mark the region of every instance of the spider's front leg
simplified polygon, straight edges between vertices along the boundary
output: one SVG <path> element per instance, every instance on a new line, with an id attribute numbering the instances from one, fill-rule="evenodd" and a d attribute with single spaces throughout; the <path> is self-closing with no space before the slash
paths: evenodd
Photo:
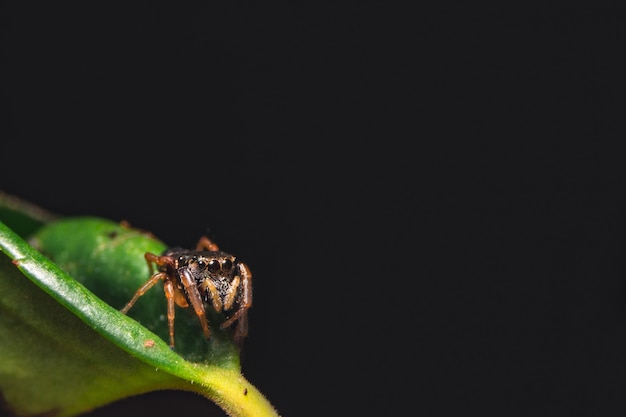
<path id="1" fill-rule="evenodd" d="M 120 311 L 125 315 L 129 310 L 136 302 L 140 297 L 144 295 L 147 291 L 159 281 L 166 278 L 167 274 L 163 272 L 159 272 L 152 275 L 149 280 L 144 283 L 135 293 L 131 299 Z"/>
<path id="2" fill-rule="evenodd" d="M 180 277 L 188 296 L 190 302 L 199 320 L 206 339 L 210 339 L 210 332 L 203 302 L 200 293 L 194 280 L 191 274 L 187 268 L 183 267 L 178 270 Z"/>
<path id="3" fill-rule="evenodd" d="M 150 279 L 139 288 L 128 303 L 120 311 L 125 315 L 137 301 L 143 295 L 160 280 L 164 280 L 164 291 L 167 302 L 167 314 L 170 344 L 170 348 L 174 348 L 174 333 L 175 303 L 184 308 L 188 306 L 184 296 L 175 284 L 175 277 L 173 277 L 165 271 L 161 270 L 153 274 L 153 262 L 160 268 L 167 266 L 172 267 L 165 269 L 170 272 L 176 263 L 175 258 L 168 256 L 159 256 L 147 252 L 144 256 L 148 264 L 151 275 Z"/>
<path id="4" fill-rule="evenodd" d="M 153 275 L 153 263 L 157 264 L 159 267 L 170 264 L 172 267 L 175 263 L 174 258 L 167 256 L 160 256 L 149 253 L 145 253 L 145 258 L 149 268 L 151 276 L 135 293 L 129 302 L 120 311 L 125 314 L 136 302 L 143 295 L 160 280 L 165 280 L 167 276 L 167 273 L 160 271 Z"/>
<path id="5" fill-rule="evenodd" d="M 240 345 L 248 332 L 248 325 L 247 314 L 252 305 L 252 273 L 245 263 L 238 263 L 238 274 L 233 281 L 237 283 L 231 287 L 223 309 L 228 310 L 237 302 L 237 310 L 225 321 L 219 327 L 223 329 L 232 325 L 237 319 L 237 325 L 234 332 L 234 338 L 236 343 Z"/>

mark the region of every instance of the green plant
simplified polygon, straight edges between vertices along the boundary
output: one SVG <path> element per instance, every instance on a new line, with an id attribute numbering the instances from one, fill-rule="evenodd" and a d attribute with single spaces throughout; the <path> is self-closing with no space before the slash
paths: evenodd
<path id="1" fill-rule="evenodd" d="M 0 193 L 0 278 L 0 390 L 6 407 L 17 416 L 31 416 L 49 413 L 56 416 L 75 416 L 126 397 L 162 389 L 186 390 L 200 394 L 212 401 L 233 417 L 275 417 L 279 414 L 262 393 L 242 375 L 238 347 L 232 341 L 232 331 L 215 329 L 210 340 L 201 338 L 194 315 L 178 314 L 176 321 L 176 352 L 167 345 L 167 326 L 163 326 L 164 297 L 158 290 L 148 292 L 126 316 L 118 310 L 150 274 L 142 253 L 160 253 L 167 245 L 147 233 L 96 217 L 59 218 L 25 201 Z"/>

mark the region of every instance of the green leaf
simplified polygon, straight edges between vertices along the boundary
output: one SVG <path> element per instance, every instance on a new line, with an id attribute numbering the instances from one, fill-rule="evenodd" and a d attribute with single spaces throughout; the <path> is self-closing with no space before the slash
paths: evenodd
<path id="1" fill-rule="evenodd" d="M 147 251 L 158 253 L 165 247 L 164 243 L 145 233 L 107 220 L 92 217 L 37 221 L 33 216 L 25 215 L 31 225 L 22 229 L 31 233 L 30 244 L 3 222 L 0 224 L 0 282 L 0 388 L 6 407 L 19 416 L 31 416 L 44 413 L 60 416 L 74 416 L 123 398 L 156 390 L 179 389 L 201 394 L 217 404 L 230 416 L 278 416 L 277 412 L 267 399 L 241 374 L 238 351 L 228 331 L 215 331 L 209 342 L 203 338 L 196 319 L 185 310 L 177 310 L 176 335 L 176 350 L 172 350 L 164 340 L 167 328 L 162 319 L 165 307 L 161 290 L 153 288 L 125 315 L 118 310 L 150 275 L 143 254 Z M 211 316 L 211 320 L 218 324 L 220 318 Z M 47 257 L 32 245 L 46 251 Z"/>

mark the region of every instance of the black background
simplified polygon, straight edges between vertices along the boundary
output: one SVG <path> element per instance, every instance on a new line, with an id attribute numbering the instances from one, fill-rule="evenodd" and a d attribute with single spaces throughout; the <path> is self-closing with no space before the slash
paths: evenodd
<path id="1" fill-rule="evenodd" d="M 285 416 L 344 415 L 375 416 L 399 413 L 423 416 L 617 416 L 626 414 L 626 172 L 624 160 L 624 8 L 611 3 L 523 3 L 515 7 L 447 2 L 434 7 L 371 2 L 332 4 L 212 2 L 91 2 L 3 3 L 0 189 L 63 215 L 93 214 L 147 228 L 169 244 L 192 247 L 203 233 L 246 262 L 254 273 L 255 297 L 243 365 L 245 375 Z M 166 392 L 126 400 L 92 412 L 89 417 L 144 415 L 224 415 L 213 403 L 191 394 Z"/>

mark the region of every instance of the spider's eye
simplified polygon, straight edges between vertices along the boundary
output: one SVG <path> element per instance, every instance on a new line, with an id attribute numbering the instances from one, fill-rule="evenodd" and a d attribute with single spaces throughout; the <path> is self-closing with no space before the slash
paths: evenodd
<path id="1" fill-rule="evenodd" d="M 222 270 L 225 272 L 229 272 L 232 268 L 233 264 L 231 260 L 230 259 L 226 259 L 225 261 L 224 259 L 222 266 Z"/>
<path id="2" fill-rule="evenodd" d="M 208 262 L 208 270 L 213 273 L 219 271 L 220 267 L 220 265 L 218 261 L 214 259 Z"/>
<path id="3" fill-rule="evenodd" d="M 199 269 L 204 269 L 206 267 L 206 263 L 202 260 L 198 260 L 197 264 Z"/>

